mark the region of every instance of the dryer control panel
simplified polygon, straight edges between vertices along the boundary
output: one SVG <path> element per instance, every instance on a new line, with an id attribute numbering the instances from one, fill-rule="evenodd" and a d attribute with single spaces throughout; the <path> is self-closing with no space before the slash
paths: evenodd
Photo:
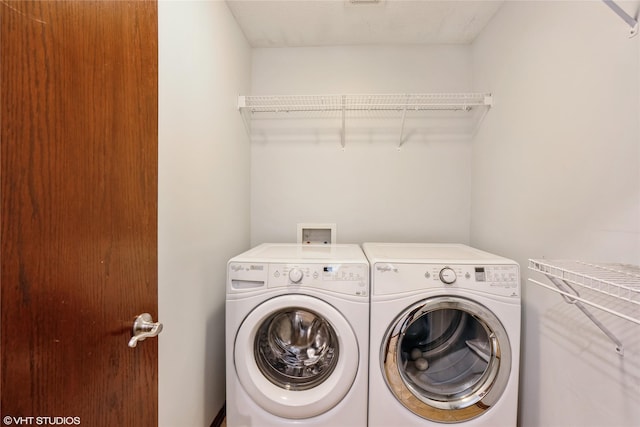
<path id="1" fill-rule="evenodd" d="M 388 295 L 433 288 L 468 289 L 495 295 L 510 297 L 520 297 L 520 281 L 519 266 L 515 264 L 435 264 L 375 263 L 373 270 L 373 288 L 372 292 L 376 295 Z"/>

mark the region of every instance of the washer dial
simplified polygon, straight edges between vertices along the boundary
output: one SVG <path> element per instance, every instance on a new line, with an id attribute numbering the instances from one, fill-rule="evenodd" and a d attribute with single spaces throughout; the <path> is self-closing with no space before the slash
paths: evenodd
<path id="1" fill-rule="evenodd" d="M 303 280 L 304 275 L 303 271 L 298 268 L 292 268 L 289 272 L 289 279 L 290 279 L 292 283 L 299 283 Z"/>

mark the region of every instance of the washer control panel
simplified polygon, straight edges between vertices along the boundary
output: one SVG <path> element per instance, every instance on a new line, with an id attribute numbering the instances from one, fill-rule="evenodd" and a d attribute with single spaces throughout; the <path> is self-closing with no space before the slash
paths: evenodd
<path id="1" fill-rule="evenodd" d="M 369 265 L 362 263 L 329 263 L 325 264 L 315 263 L 253 263 L 231 262 L 228 267 L 228 290 L 232 292 L 254 291 L 258 289 L 287 287 L 292 289 L 301 288 L 314 288 L 341 294 L 363 297 L 369 297 Z"/>
<path id="2" fill-rule="evenodd" d="M 332 263 L 328 264 L 269 264 L 268 273 L 268 288 L 288 286 L 288 287 L 304 287 L 317 288 L 350 295 L 361 296 L 368 296 L 368 267 L 364 264 L 347 264 Z"/>

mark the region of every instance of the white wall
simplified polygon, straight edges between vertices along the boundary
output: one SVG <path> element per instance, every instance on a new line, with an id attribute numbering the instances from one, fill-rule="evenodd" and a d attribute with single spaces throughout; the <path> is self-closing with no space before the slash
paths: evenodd
<path id="1" fill-rule="evenodd" d="M 165 427 L 209 426 L 225 400 L 225 378 L 224 313 L 226 260 L 249 247 L 249 140 L 236 108 L 238 93 L 250 92 L 250 48 L 224 2 L 159 1 L 159 21 L 159 317 L 165 326 L 159 338 L 159 425 Z"/>
<path id="2" fill-rule="evenodd" d="M 468 241 L 470 217 L 470 142 L 464 138 L 411 132 L 411 124 L 407 124 L 408 136 L 401 150 L 397 149 L 400 131 L 400 119 L 390 121 L 379 117 L 366 121 L 376 129 L 368 134 L 370 127 L 360 127 L 357 120 L 347 120 L 345 151 L 340 147 L 340 115 L 318 122 L 288 120 L 252 121 L 253 131 L 251 178 L 251 243 L 295 241 L 297 222 L 324 222 L 337 223 L 337 240 L 344 243 L 383 240 L 408 241 Z M 471 57 L 470 46 L 453 46 L 326 47 L 253 49 L 252 95 L 387 93 L 469 91 L 471 87 Z M 294 134 L 287 132 L 296 126 Z"/>
<path id="3" fill-rule="evenodd" d="M 507 2 L 473 45 L 474 88 L 493 92 L 495 103 L 473 143 L 471 244 L 519 260 L 524 278 L 536 276 L 526 270 L 527 258 L 567 258 L 640 264 L 640 48 L 640 37 L 628 39 L 628 26 L 601 2 Z M 565 304 L 560 296 L 524 281 L 523 301 L 524 315 L 520 407 L 521 426 L 637 426 L 640 418 L 640 327 L 595 310 L 595 314 L 621 339 L 626 348 L 624 359 L 615 353 L 613 344 L 575 307 Z M 638 1 L 624 5 L 631 14 L 637 16 Z"/>

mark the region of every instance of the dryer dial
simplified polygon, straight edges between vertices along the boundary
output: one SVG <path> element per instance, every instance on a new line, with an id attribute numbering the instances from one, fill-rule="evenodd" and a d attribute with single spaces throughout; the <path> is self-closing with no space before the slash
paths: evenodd
<path id="1" fill-rule="evenodd" d="M 299 283 L 303 280 L 304 275 L 303 271 L 297 268 L 292 268 L 289 272 L 289 279 L 290 279 L 292 283 Z"/>
<path id="2" fill-rule="evenodd" d="M 455 272 L 452 268 L 448 267 L 446 267 L 441 270 L 440 271 L 439 276 L 441 281 L 446 284 L 452 284 L 456 281 L 457 277 Z"/>

